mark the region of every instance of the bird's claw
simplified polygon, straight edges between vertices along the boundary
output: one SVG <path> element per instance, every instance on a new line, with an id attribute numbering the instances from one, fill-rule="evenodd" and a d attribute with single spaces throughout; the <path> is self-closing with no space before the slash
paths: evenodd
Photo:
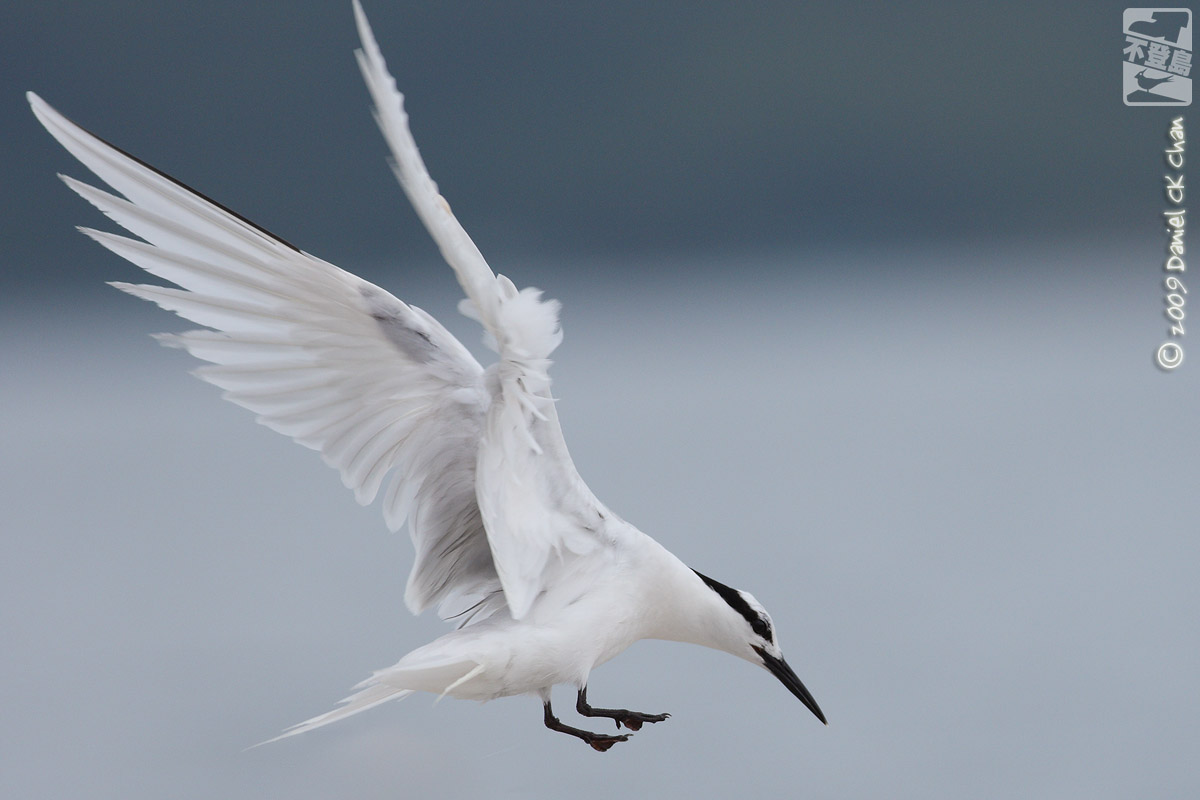
<path id="1" fill-rule="evenodd" d="M 587 740 L 587 743 L 594 749 L 599 752 L 605 752 L 611 748 L 615 743 L 626 741 L 631 737 L 628 733 L 616 736 L 595 735 Z"/>
<path id="2" fill-rule="evenodd" d="M 650 714 L 638 712 L 631 712 L 626 716 L 620 717 L 615 719 L 618 728 L 623 726 L 632 731 L 639 731 L 644 723 L 655 723 L 663 721 L 670 717 L 670 713 L 654 714 Z"/>

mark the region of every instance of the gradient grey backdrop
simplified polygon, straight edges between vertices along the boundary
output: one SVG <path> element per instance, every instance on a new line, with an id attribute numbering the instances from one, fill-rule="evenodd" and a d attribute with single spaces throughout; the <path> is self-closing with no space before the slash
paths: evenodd
<path id="1" fill-rule="evenodd" d="M 592 675 L 592 701 L 674 714 L 604 756 L 542 728 L 537 702 L 516 697 L 484 706 L 418 697 L 316 733 L 245 753 L 241 749 L 334 704 L 352 684 L 443 630 L 434 618 L 411 619 L 400 600 L 411 556 L 406 535 L 387 535 L 376 508 L 360 509 L 316 456 L 271 433 L 186 374 L 189 359 L 145 337 L 178 322 L 101 284 L 138 274 L 70 229 L 106 223 L 53 178 L 55 171 L 91 178 L 37 126 L 21 94 L 32 88 L 78 122 L 314 253 L 361 274 L 436 315 L 483 358 L 476 329 L 454 313 L 456 286 L 392 180 L 351 53 L 356 45 L 349 2 L 9 3 L 0 14 L 2 220 L 0 290 L 0 492 L 0 796 L 116 798 L 662 796 L 1179 798 L 1200 792 L 1200 650 L 1196 634 L 1200 329 L 1184 339 L 1190 360 L 1169 376 L 1151 365 L 1163 337 L 1163 152 L 1171 109 L 1125 108 L 1120 97 L 1121 4 L 733 4 L 366 3 L 432 173 L 495 269 L 564 301 L 565 342 L 556 355 L 556 395 L 577 466 L 601 498 L 699 569 L 756 594 L 772 611 L 788 657 L 831 718 L 825 730 L 766 673 L 722 654 L 660 642 L 642 643 Z"/>

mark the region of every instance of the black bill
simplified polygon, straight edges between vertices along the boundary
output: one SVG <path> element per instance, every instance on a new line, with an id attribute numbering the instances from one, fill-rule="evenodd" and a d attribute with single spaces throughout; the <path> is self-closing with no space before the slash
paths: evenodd
<path id="1" fill-rule="evenodd" d="M 774 657 L 761 648 L 754 646 L 753 648 L 763 660 L 764 666 L 787 687 L 790 692 L 803 702 L 806 707 L 824 724 L 828 724 L 824 715 L 813 697 L 798 677 L 783 658 Z"/>

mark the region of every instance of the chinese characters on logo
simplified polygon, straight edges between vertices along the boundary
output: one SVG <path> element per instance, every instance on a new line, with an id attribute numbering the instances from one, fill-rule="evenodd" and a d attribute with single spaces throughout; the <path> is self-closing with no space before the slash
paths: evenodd
<path id="1" fill-rule="evenodd" d="M 1124 102 L 1128 105 L 1160 106 L 1164 105 L 1183 106 L 1190 105 L 1192 97 L 1191 65 L 1192 47 L 1192 15 L 1190 9 L 1130 8 L 1124 10 L 1123 90 Z"/>

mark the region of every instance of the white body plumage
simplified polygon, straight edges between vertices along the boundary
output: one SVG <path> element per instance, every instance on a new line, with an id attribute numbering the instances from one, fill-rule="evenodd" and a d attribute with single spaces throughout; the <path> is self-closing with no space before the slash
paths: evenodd
<path id="1" fill-rule="evenodd" d="M 480 322 L 499 360 L 486 371 L 436 319 L 373 285 L 308 254 L 80 128 L 30 92 L 31 107 L 48 132 L 123 198 L 63 176 L 70 187 L 139 239 L 81 228 L 111 251 L 177 286 L 113 284 L 208 328 L 159 338 L 209 363 L 195 372 L 224 390 L 224 397 L 256 413 L 260 422 L 320 452 L 364 505 L 383 493 L 384 520 L 393 531 L 407 523 L 416 552 L 404 599 L 414 614 L 433 606 L 460 626 L 368 678 L 339 708 L 290 728 L 284 735 L 300 733 L 416 691 L 479 700 L 532 692 L 544 700 L 547 726 L 578 736 L 600 751 L 626 736 L 605 736 L 565 726 L 550 714 L 549 689 L 563 682 L 580 688 L 578 708 L 584 714 L 609 717 L 634 730 L 666 716 L 589 707 L 584 692 L 590 671 L 642 638 L 672 639 L 721 649 L 769 669 L 824 722 L 819 708 L 783 659 L 768 615 L 753 598 L 701 575 L 601 504 L 578 476 L 565 445 L 550 390 L 549 357 L 561 339 L 557 304 L 494 274 L 431 181 L 410 133 L 403 105 L 357 0 L 353 6 L 364 48 L 357 54 L 400 183 L 465 290 L 462 311 Z"/>

